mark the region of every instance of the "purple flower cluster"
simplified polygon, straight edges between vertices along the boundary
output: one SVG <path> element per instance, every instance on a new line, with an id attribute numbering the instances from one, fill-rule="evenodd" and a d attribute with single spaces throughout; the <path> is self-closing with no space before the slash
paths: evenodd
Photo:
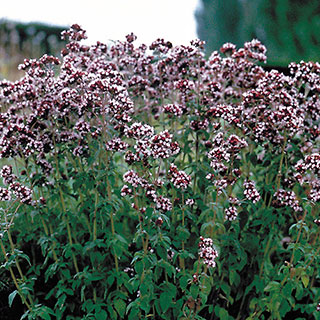
<path id="1" fill-rule="evenodd" d="M 305 156 L 305 158 L 299 160 L 295 167 L 296 172 L 295 177 L 301 185 L 306 185 L 308 190 L 307 194 L 310 201 L 316 202 L 320 201 L 320 153 L 313 153 L 313 154 Z"/>
<path id="2" fill-rule="evenodd" d="M 5 166 L 4 165 L 0 171 L 0 174 L 3 179 L 3 182 L 8 185 L 13 183 L 17 178 L 13 173 L 12 168 L 12 166 L 6 165 Z"/>
<path id="3" fill-rule="evenodd" d="M 226 140 L 223 132 L 218 132 L 214 137 L 211 142 L 209 140 L 205 143 L 207 147 L 213 148 L 208 152 L 207 156 L 211 160 L 210 167 L 214 170 L 214 174 L 210 173 L 206 175 L 206 179 L 213 181 L 217 189 L 218 194 L 221 194 L 222 190 L 226 188 L 228 185 L 232 185 L 240 178 L 241 174 L 241 169 L 234 167 L 234 160 L 239 157 L 240 150 L 248 146 L 247 142 L 236 135 L 232 134 Z M 232 175 L 227 172 L 231 171 L 226 164 L 231 165 L 233 169 L 232 170 Z"/>
<path id="4" fill-rule="evenodd" d="M 11 199 L 11 191 L 5 188 L 0 187 L 0 201 L 10 201 Z"/>
<path id="5" fill-rule="evenodd" d="M 132 185 L 134 187 L 139 187 L 139 186 L 143 187 L 147 186 L 147 181 L 139 176 L 135 171 L 131 170 L 128 170 L 123 176 L 123 180 L 128 183 Z"/>
<path id="6" fill-rule="evenodd" d="M 170 200 L 170 199 L 167 198 L 160 195 L 160 196 L 155 197 L 156 208 L 164 212 L 173 210 L 172 209 L 172 204 Z"/>
<path id="7" fill-rule="evenodd" d="M 1 114 L 0 121 L 0 156 L 4 158 L 24 155 L 25 159 L 33 155 L 42 154 L 41 159 L 49 158 L 55 143 L 64 144 L 73 149 L 76 156 L 84 157 L 88 156 L 87 138 L 88 134 L 95 139 L 101 135 L 101 127 L 106 127 L 105 122 L 107 117 L 108 123 L 120 132 L 131 119 L 134 104 L 129 96 L 123 76 L 111 60 L 106 50 L 106 46 L 101 43 L 91 46 L 87 46 L 80 43 L 81 40 L 86 38 L 85 31 L 78 25 L 73 25 L 70 30 L 63 33 L 63 37 L 68 39 L 69 43 L 62 52 L 63 59 L 60 63 L 58 58 L 46 55 L 39 59 L 25 60 L 20 69 L 25 71 L 25 76 L 13 83 L 6 80 L 0 82 L 0 101 L 7 111 Z M 60 65 L 60 72 L 57 77 L 54 69 L 56 65 Z"/>
<path id="8" fill-rule="evenodd" d="M 150 137 L 154 135 L 154 128 L 149 125 L 140 123 L 141 122 L 134 122 L 130 127 L 128 126 L 125 127 L 124 132 L 127 137 L 132 138 L 139 140 L 139 139 L 146 138 Z"/>
<path id="9" fill-rule="evenodd" d="M 216 264 L 215 260 L 218 256 L 218 252 L 213 247 L 213 243 L 212 239 L 208 238 L 205 238 L 201 236 L 200 238 L 199 247 L 199 256 L 208 267 L 212 267 L 212 268 L 216 266 Z"/>
<path id="10" fill-rule="evenodd" d="M 171 164 L 169 170 L 169 174 L 171 177 L 170 181 L 171 181 L 176 188 L 182 189 L 186 189 L 191 182 L 191 177 L 188 175 L 183 171 L 179 171 L 175 165 L 173 164 Z"/>
<path id="11" fill-rule="evenodd" d="M 307 173 L 305 172 L 309 170 L 311 171 L 315 174 L 319 176 L 320 176 L 320 155 L 319 153 L 315 153 L 305 157 L 302 161 L 302 159 L 296 164 L 295 169 L 301 174 Z"/>
<path id="12" fill-rule="evenodd" d="M 116 138 L 112 139 L 106 143 L 106 150 L 110 151 L 114 151 L 123 152 L 129 147 L 129 144 L 128 144 L 120 139 L 121 138 Z"/>
<path id="13" fill-rule="evenodd" d="M 141 187 L 145 192 L 146 197 L 153 203 L 155 203 L 156 209 L 160 210 L 164 212 L 172 210 L 172 205 L 171 200 L 161 195 L 157 195 L 156 191 L 156 187 L 161 185 L 162 183 L 159 184 L 159 180 L 155 181 L 154 180 L 154 184 L 150 183 L 145 179 L 140 177 L 134 170 L 128 170 L 123 176 L 123 180 L 132 186 L 136 188 Z M 128 195 L 133 197 L 133 190 L 125 184 L 121 190 L 121 195 L 124 196 Z M 136 205 L 133 203 L 133 208 Z"/>
<path id="14" fill-rule="evenodd" d="M 30 189 L 25 186 L 21 185 L 21 183 L 17 182 L 15 182 L 9 185 L 9 189 L 12 190 L 13 194 L 23 203 L 27 204 L 31 204 L 32 200 L 32 190 Z"/>
<path id="15" fill-rule="evenodd" d="M 225 219 L 231 221 L 236 220 L 236 219 L 238 215 L 238 211 L 236 207 L 234 206 L 230 206 L 229 208 L 225 209 Z"/>
<path id="16" fill-rule="evenodd" d="M 287 206 L 291 207 L 293 210 L 297 212 L 302 211 L 302 209 L 300 205 L 296 195 L 294 191 L 286 191 L 282 189 L 279 189 L 274 195 L 275 200 L 273 201 L 273 205 L 276 207 L 280 207 Z"/>
<path id="17" fill-rule="evenodd" d="M 261 197 L 255 186 L 255 184 L 253 181 L 247 180 L 243 182 L 244 191 L 244 195 L 246 198 L 254 203 L 258 202 L 261 198 Z"/>
<path id="18" fill-rule="evenodd" d="M 310 182 L 311 188 L 308 195 L 308 199 L 309 199 L 314 202 L 316 202 L 320 201 L 320 180 L 314 180 Z"/>
<path id="19" fill-rule="evenodd" d="M 195 202 L 194 199 L 193 199 L 189 198 L 191 199 L 187 199 L 186 198 L 185 205 L 190 206 L 190 207 L 194 205 Z"/>
<path id="20" fill-rule="evenodd" d="M 178 117 L 181 116 L 186 108 L 182 106 L 175 104 L 168 104 L 163 107 L 165 113 L 167 113 Z"/>
<path id="21" fill-rule="evenodd" d="M 13 174 L 12 166 L 4 165 L 0 171 L 0 174 L 3 179 L 3 182 L 8 185 L 8 189 L 4 188 L 0 188 L 0 200 L 3 201 L 10 201 L 12 197 L 12 194 L 23 203 L 27 204 L 31 204 L 32 202 L 32 190 L 24 186 L 20 183 L 16 181 L 17 177 Z"/>
<path id="22" fill-rule="evenodd" d="M 127 195 L 131 195 L 129 196 L 133 195 L 133 190 L 126 185 L 124 185 L 121 190 L 121 196 L 123 196 L 123 197 Z"/>
<path id="23" fill-rule="evenodd" d="M 173 142 L 172 139 L 173 135 L 171 134 L 166 130 L 164 130 L 164 131 L 152 137 L 150 143 L 151 141 L 151 149 L 152 155 L 154 159 L 160 158 L 165 159 L 177 154 L 180 152 L 180 148 L 178 143 L 177 142 Z"/>

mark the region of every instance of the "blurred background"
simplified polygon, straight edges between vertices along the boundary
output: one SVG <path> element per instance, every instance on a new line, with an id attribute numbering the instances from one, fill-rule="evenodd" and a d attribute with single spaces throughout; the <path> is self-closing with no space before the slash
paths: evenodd
<path id="1" fill-rule="evenodd" d="M 18 79 L 22 74 L 18 72 L 17 67 L 25 58 L 37 58 L 45 53 L 58 55 L 64 44 L 60 38 L 61 31 L 68 28 L 72 23 L 79 23 L 88 33 L 88 42 L 93 43 L 98 40 L 106 43 L 111 40 L 123 40 L 126 34 L 133 32 L 138 36 L 138 43 L 150 44 L 154 40 L 160 37 L 170 41 L 175 45 L 180 44 L 188 44 L 191 39 L 198 38 L 206 41 L 206 51 L 208 55 L 214 50 L 218 50 L 223 43 L 231 42 L 240 47 L 247 41 L 256 38 L 266 45 L 268 58 L 267 67 L 286 71 L 286 67 L 291 61 L 310 60 L 315 61 L 320 60 L 320 0 L 154 0 L 76 0 L 56 0 L 52 2 L 46 2 L 37 0 L 19 1 L 12 0 L 1 3 L 0 22 L 0 77 L 12 80 Z"/>

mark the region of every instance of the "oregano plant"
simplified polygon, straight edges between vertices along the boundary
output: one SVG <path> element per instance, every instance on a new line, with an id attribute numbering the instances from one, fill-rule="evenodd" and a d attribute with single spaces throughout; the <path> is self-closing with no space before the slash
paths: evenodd
<path id="1" fill-rule="evenodd" d="M 61 35 L 67 42 L 60 58 L 45 55 L 39 59 L 26 60 L 18 67 L 26 73 L 19 81 L 0 81 L 1 233 L 1 278 L 11 280 L 8 304 L 13 309 L 19 298 L 22 305 L 21 319 L 238 319 L 319 319 L 320 283 L 319 266 L 320 202 L 320 64 L 313 62 L 290 63 L 290 76 L 275 70 L 265 71 L 266 49 L 257 39 L 246 43 L 242 49 L 228 42 L 207 58 L 204 53 L 204 43 L 198 39 L 185 46 L 158 39 L 150 45 L 135 45 L 136 35 L 130 34 L 123 40 L 108 45 L 101 42 L 89 46 L 83 43 L 87 33 L 77 24 Z"/>

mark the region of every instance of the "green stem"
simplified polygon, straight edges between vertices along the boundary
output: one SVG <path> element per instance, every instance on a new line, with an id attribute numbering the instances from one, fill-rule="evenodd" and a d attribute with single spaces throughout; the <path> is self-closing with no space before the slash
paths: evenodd
<path id="1" fill-rule="evenodd" d="M 184 193 L 182 193 L 182 226 L 184 229 L 185 221 L 185 216 L 184 209 L 185 211 L 184 198 Z M 184 272 L 185 270 L 185 259 L 180 257 L 180 267 Z M 182 242 L 182 253 L 184 253 L 185 249 L 185 244 L 183 240 Z"/>
<path id="2" fill-rule="evenodd" d="M 30 305 L 27 301 L 26 298 L 22 292 L 21 288 L 20 287 L 13 271 L 12 267 L 9 267 L 9 271 L 15 285 L 23 302 L 27 307 L 30 310 L 28 311 L 32 311 L 32 307 Z M 5 258 L 6 262 L 8 262 L 9 258 L 8 260 L 7 254 L 4 247 L 2 240 L 0 238 L 0 244 L 1 250 Z M 31 304 L 33 304 L 32 302 Z M 29 299 L 30 301 L 30 298 Z"/>
<path id="3" fill-rule="evenodd" d="M 276 181 L 277 189 L 278 190 L 280 189 L 280 185 L 282 172 L 282 168 L 285 152 L 284 153 L 287 141 L 287 136 L 285 132 L 284 139 L 284 140 L 282 148 L 280 161 L 279 166 L 277 177 L 277 183 Z"/>
<path id="4" fill-rule="evenodd" d="M 296 247 L 300 239 L 302 233 L 304 221 L 304 220 L 306 216 L 307 212 L 305 209 L 304 215 L 300 222 L 301 223 L 297 237 L 290 260 L 289 265 L 290 269 L 293 265 L 294 257 L 296 249 Z M 282 287 L 286 281 L 288 277 L 288 275 L 282 280 L 281 285 Z"/>
<path id="5" fill-rule="evenodd" d="M 271 235 L 270 235 L 264 251 L 263 260 L 260 267 L 259 277 L 261 280 L 263 271 L 264 265 L 264 264 L 266 257 L 267 253 L 268 253 L 272 238 L 272 232 L 274 227 L 275 221 L 273 221 L 270 231 Z"/>
<path id="6" fill-rule="evenodd" d="M 95 192 L 96 197 L 95 195 L 95 206 L 93 222 L 93 240 L 95 241 L 97 238 L 97 208 L 98 200 L 99 196 L 97 190 Z"/>
<path id="7" fill-rule="evenodd" d="M 67 231 L 69 243 L 71 247 L 71 251 L 72 250 L 73 242 L 72 237 L 69 220 L 69 217 L 67 216 L 66 208 L 61 188 L 59 184 L 58 189 L 59 187 L 59 193 L 61 206 L 63 211 L 64 215 L 63 219 L 67 227 Z M 57 149 L 54 137 L 53 136 L 54 150 L 54 159 L 56 167 L 56 181 L 58 176 L 59 175 L 60 175 L 58 158 L 57 155 Z M 70 252 L 72 252 L 72 258 L 75 269 L 77 273 L 79 273 L 79 269 L 76 257 L 73 251 Z"/>
<path id="8" fill-rule="evenodd" d="M 196 133 L 195 150 L 196 154 L 195 155 L 195 161 L 197 168 L 196 166 L 196 170 L 198 170 L 199 156 L 199 136 L 197 131 Z M 197 176 L 195 172 L 194 181 L 193 188 L 193 192 L 195 195 L 196 187 Z"/>
<path id="9" fill-rule="evenodd" d="M 111 228 L 112 236 L 114 239 L 115 235 L 115 230 L 113 214 L 113 210 L 111 210 L 110 214 L 110 218 Z M 107 192 L 109 203 L 111 200 L 112 195 L 111 192 L 111 188 L 110 183 L 108 177 L 107 178 Z M 115 266 L 117 273 L 119 272 L 118 259 L 117 255 L 115 251 L 116 250 L 112 250 L 114 251 L 114 256 Z M 108 169 L 108 153 L 107 151 L 107 154 L 106 165 Z"/>

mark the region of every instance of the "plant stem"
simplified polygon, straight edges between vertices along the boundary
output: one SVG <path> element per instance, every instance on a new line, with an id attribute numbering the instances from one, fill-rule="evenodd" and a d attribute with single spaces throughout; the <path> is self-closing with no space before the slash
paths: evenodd
<path id="1" fill-rule="evenodd" d="M 112 236 L 114 239 L 115 235 L 115 231 L 113 213 L 111 209 L 110 215 L 110 219 Z M 110 183 L 108 177 L 107 178 L 107 192 L 109 203 L 111 200 L 112 196 L 111 192 L 111 188 Z M 117 273 L 119 272 L 118 259 L 117 255 L 115 251 L 113 249 L 114 255 L 115 266 Z M 106 165 L 108 169 L 108 162 L 109 164 L 108 157 L 108 151 L 106 154 Z"/>
<path id="2" fill-rule="evenodd" d="M 260 267 L 259 277 L 261 280 L 263 271 L 265 259 L 269 249 L 271 243 L 272 237 L 272 232 L 274 227 L 275 221 L 273 221 L 270 231 L 271 235 L 270 235 L 264 251 L 263 258 L 263 260 Z"/>
<path id="3" fill-rule="evenodd" d="M 27 307 L 30 310 L 28 311 L 32 311 L 32 307 L 30 305 L 27 301 L 26 298 L 22 292 L 22 291 L 18 283 L 12 268 L 10 265 L 9 270 L 10 274 L 18 291 L 21 298 L 23 302 Z M 5 258 L 6 262 L 8 262 L 9 258 L 8 260 L 7 254 L 4 247 L 2 240 L 0 238 L 0 244 L 1 250 Z M 33 304 L 31 301 L 31 304 Z M 30 298 L 28 299 L 30 300 Z"/>
<path id="4" fill-rule="evenodd" d="M 197 168 L 196 166 L 196 170 L 198 170 L 199 156 L 199 136 L 197 131 L 196 133 L 195 150 L 196 154 L 195 155 L 195 161 Z M 196 187 L 197 175 L 195 172 L 194 181 L 193 188 L 193 192 L 195 195 Z"/>
<path id="5" fill-rule="evenodd" d="M 291 268 L 293 264 L 295 251 L 296 251 L 296 247 L 300 239 L 302 232 L 304 220 L 306 216 L 307 211 L 305 209 L 304 215 L 300 222 L 301 223 L 297 237 L 290 260 L 289 265 L 290 269 Z M 287 276 L 282 280 L 281 285 L 282 287 L 286 281 L 287 280 L 289 275 L 285 275 Z M 308 266 L 308 265 L 303 269 L 306 270 Z M 312 260 L 311 261 L 312 263 Z"/>
<path id="6" fill-rule="evenodd" d="M 287 141 L 287 136 L 285 131 L 283 144 L 282 148 L 280 161 L 279 166 L 278 172 L 276 180 L 277 192 L 280 188 L 280 186 L 282 171 L 282 167 L 285 153 L 285 149 Z"/>
<path id="7" fill-rule="evenodd" d="M 184 210 L 185 210 L 184 206 L 185 208 L 184 201 L 184 193 L 182 193 L 182 226 L 184 229 L 185 221 L 185 215 Z M 181 258 L 180 256 L 180 267 L 185 273 L 185 262 L 184 258 Z M 182 242 L 182 253 L 184 253 L 185 249 L 185 245 L 183 240 Z"/>

